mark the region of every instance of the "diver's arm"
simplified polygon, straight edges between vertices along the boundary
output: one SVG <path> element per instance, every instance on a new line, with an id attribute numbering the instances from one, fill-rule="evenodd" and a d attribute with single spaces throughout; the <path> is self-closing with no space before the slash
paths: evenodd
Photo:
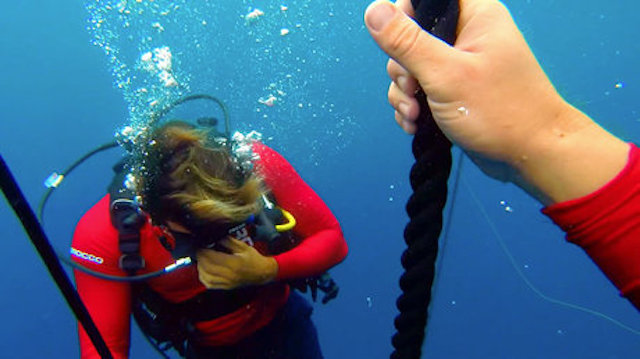
<path id="1" fill-rule="evenodd" d="M 567 240 L 581 246 L 619 290 L 621 294 L 629 299 L 640 310 L 640 239 L 640 148 L 630 144 L 627 163 L 624 169 L 603 187 L 585 196 L 546 207 L 543 212 L 567 233 Z"/>
<path id="2" fill-rule="evenodd" d="M 387 67 L 392 82 L 389 89 L 389 101 L 396 110 L 396 119 L 409 134 L 415 132 L 415 122 L 419 112 L 419 106 L 415 98 L 415 90 L 420 86 L 426 93 L 435 121 L 450 140 L 461 147 L 484 172 L 498 180 L 514 182 L 546 205 L 585 195 L 602 186 L 619 172 L 626 162 L 628 146 L 604 130 L 588 117 L 562 99 L 542 69 L 504 5 L 495 0 L 465 0 L 460 2 L 461 9 L 457 40 L 453 48 L 419 28 L 405 13 L 412 13 L 410 0 L 400 0 L 394 5 L 385 1 L 378 1 L 367 10 L 365 21 L 373 38 L 391 57 Z"/>
<path id="3" fill-rule="evenodd" d="M 128 358 L 130 331 L 130 303 L 131 299 L 129 283 L 109 281 L 92 276 L 78 270 L 74 270 L 77 289 L 80 296 L 108 347 L 115 359 Z M 82 218 L 76 227 L 72 243 L 73 250 L 72 260 L 93 270 L 112 275 L 127 276 L 118 266 L 119 253 L 118 246 L 118 232 L 111 226 L 109 214 L 109 197 L 105 196 L 102 200 L 89 210 Z M 100 356 L 83 329 L 79 325 L 80 352 L 83 359 L 99 359 Z"/>
<path id="4" fill-rule="evenodd" d="M 130 285 L 125 282 L 117 282 L 101 279 L 76 270 L 74 274 L 79 294 L 112 354 L 115 359 L 128 359 L 130 331 Z M 80 350 L 82 359 L 97 359 L 101 358 L 83 328 L 79 325 Z"/>
<path id="5" fill-rule="evenodd" d="M 454 48 L 426 33 L 404 14 L 413 14 L 410 0 L 398 0 L 395 5 L 385 1 L 377 1 L 366 10 L 365 21 L 373 38 L 392 58 L 388 63 L 387 70 L 392 80 L 389 90 L 389 101 L 396 111 L 396 120 L 408 133 L 415 133 L 419 109 L 414 92 L 419 86 L 425 91 L 436 123 L 451 141 L 460 146 L 485 173 L 499 180 L 514 182 L 548 207 L 544 211 L 566 232 L 569 240 L 581 246 L 616 286 L 640 309 L 640 201 L 640 161 L 637 148 L 624 142 L 605 131 L 587 116 L 568 104 L 557 92 L 537 61 L 504 5 L 496 0 L 461 0 L 457 39 Z"/>
<path id="6" fill-rule="evenodd" d="M 258 142 L 254 147 L 254 151 L 261 156 L 257 165 L 259 171 L 281 207 L 290 212 L 296 219 L 295 233 L 303 237 L 303 241 L 291 250 L 275 256 L 278 266 L 278 273 L 276 279 L 282 279 L 301 278 L 320 274 L 343 260 L 346 256 L 348 249 L 338 221 L 323 201 L 299 176 L 289 162 L 274 150 Z"/>

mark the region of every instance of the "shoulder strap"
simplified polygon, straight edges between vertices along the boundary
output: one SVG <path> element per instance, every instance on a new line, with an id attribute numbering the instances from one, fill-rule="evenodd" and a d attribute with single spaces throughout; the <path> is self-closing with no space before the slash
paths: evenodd
<path id="1" fill-rule="evenodd" d="M 115 175 L 108 189 L 110 197 L 110 214 L 112 225 L 118 230 L 119 236 L 119 248 L 122 254 L 119 260 L 119 266 L 130 275 L 134 275 L 139 270 L 145 267 L 145 263 L 143 258 L 140 254 L 140 230 L 145 222 L 146 218 L 135 201 L 134 202 L 135 193 L 127 188 L 124 184 L 126 179 L 126 157 L 113 167 Z"/>

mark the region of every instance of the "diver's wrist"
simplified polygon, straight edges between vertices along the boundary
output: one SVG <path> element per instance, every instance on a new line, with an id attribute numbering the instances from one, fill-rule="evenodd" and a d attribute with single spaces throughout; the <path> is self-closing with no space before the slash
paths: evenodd
<path id="1" fill-rule="evenodd" d="M 628 145 L 605 130 L 582 112 L 567 103 L 565 107 L 558 111 L 557 117 L 527 142 L 526 152 L 514 165 L 516 175 L 513 181 L 545 205 L 566 201 L 590 194 L 604 185 L 622 170 L 627 162 Z"/>
<path id="2" fill-rule="evenodd" d="M 261 272 L 259 282 L 259 284 L 266 284 L 272 282 L 276 279 L 278 272 L 278 264 L 275 258 L 271 257 L 265 256 L 263 265 L 260 272 Z"/>

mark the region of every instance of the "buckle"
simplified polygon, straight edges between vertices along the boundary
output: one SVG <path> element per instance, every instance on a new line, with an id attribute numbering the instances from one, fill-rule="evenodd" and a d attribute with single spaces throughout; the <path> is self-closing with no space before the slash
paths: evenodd
<path id="1" fill-rule="evenodd" d="M 124 270 L 128 272 L 134 272 L 145 267 L 145 261 L 143 257 L 138 254 L 122 254 L 119 259 L 119 267 Z"/>

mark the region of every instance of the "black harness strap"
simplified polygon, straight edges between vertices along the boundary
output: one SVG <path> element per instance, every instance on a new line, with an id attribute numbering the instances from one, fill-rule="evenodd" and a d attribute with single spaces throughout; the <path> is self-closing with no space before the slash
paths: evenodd
<path id="1" fill-rule="evenodd" d="M 122 199 L 111 200 L 110 212 L 113 225 L 118 229 L 119 235 L 119 249 L 121 254 L 118 265 L 130 275 L 135 275 L 138 270 L 144 268 L 145 264 L 144 258 L 140 254 L 140 230 L 145 222 L 145 217 L 140 211 L 136 203 L 130 200 Z"/>
<path id="2" fill-rule="evenodd" d="M 125 168 L 127 159 L 123 159 L 113 167 L 116 174 L 108 189 L 110 197 L 110 214 L 112 225 L 118 230 L 119 236 L 119 249 L 122 254 L 119 260 L 119 266 L 130 275 L 135 275 L 138 270 L 144 268 L 145 264 L 144 258 L 140 254 L 140 230 L 145 223 L 146 217 L 141 211 L 137 203 L 133 200 L 135 193 L 127 188 L 124 184 L 126 179 L 126 173 Z"/>

